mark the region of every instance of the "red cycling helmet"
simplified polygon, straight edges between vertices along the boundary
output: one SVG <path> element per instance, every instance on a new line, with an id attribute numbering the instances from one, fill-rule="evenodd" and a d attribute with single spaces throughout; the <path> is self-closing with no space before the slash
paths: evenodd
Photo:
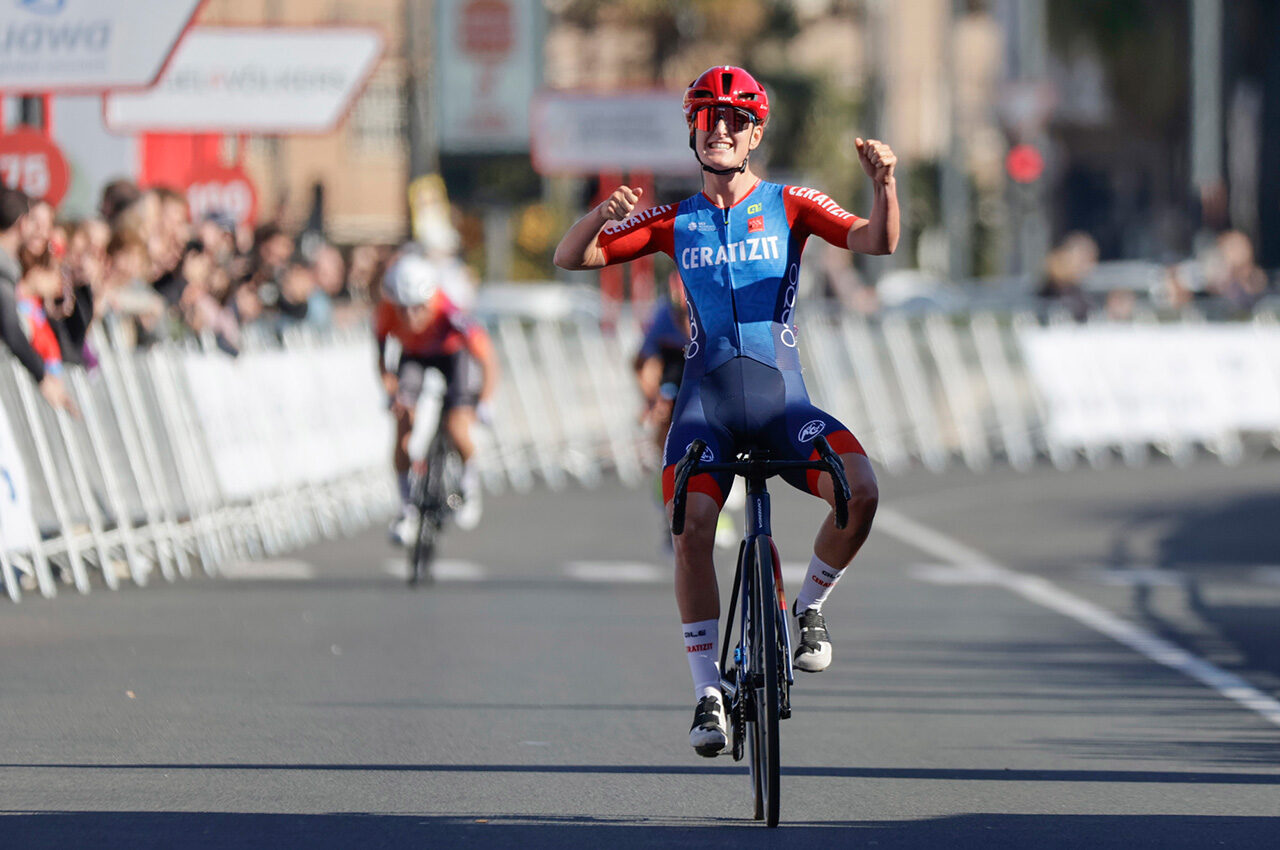
<path id="1" fill-rule="evenodd" d="M 726 65 L 713 67 L 703 72 L 686 90 L 683 101 L 683 109 L 686 120 L 692 128 L 695 113 L 701 108 L 709 106 L 730 106 L 742 109 L 751 114 L 761 126 L 766 124 L 769 113 L 768 96 L 763 87 L 745 70 L 739 67 Z"/>

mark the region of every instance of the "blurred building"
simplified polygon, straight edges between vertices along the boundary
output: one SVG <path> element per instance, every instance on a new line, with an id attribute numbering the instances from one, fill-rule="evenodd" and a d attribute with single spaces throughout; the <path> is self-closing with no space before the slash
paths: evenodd
<path id="1" fill-rule="evenodd" d="M 311 216 L 314 184 L 323 184 L 327 230 L 339 242 L 400 240 L 408 231 L 406 188 L 410 168 L 406 132 L 407 99 L 403 0 L 208 0 L 197 22 L 201 25 L 359 25 L 380 28 L 386 39 L 386 52 L 372 79 L 338 130 L 323 136 L 255 137 L 249 140 L 245 163 L 259 190 L 259 208 L 267 217 L 277 212 L 286 224 L 297 228 Z"/>

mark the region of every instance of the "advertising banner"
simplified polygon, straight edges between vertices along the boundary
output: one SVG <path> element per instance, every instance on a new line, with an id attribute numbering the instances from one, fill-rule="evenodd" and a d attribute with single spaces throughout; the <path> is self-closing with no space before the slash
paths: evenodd
<path id="1" fill-rule="evenodd" d="M 1229 433 L 1280 431 L 1280 328 L 1248 325 L 1088 326 L 1025 328 L 1017 334 L 1028 374 L 1044 405 L 1048 437 L 1062 446 L 1085 447 L 1136 442 L 1157 443 L 1170 440 L 1209 441 Z"/>
<path id="2" fill-rule="evenodd" d="M 526 151 L 529 146 L 529 105 L 541 79 L 541 57 L 543 4 L 538 0 L 437 0 L 434 33 L 436 122 L 442 151 L 453 153 Z"/>
<path id="3" fill-rule="evenodd" d="M 204 0 L 0 0 L 0 87 L 9 92 L 100 92 L 123 88 L 144 88 L 155 81 Z"/>
<path id="4" fill-rule="evenodd" d="M 115 132 L 230 133 L 281 135 L 331 132 L 344 118 L 383 55 L 384 39 L 379 31 L 367 28 L 335 27 L 264 28 L 196 27 L 187 34 L 157 85 L 145 92 L 111 94 L 104 99 L 105 124 Z"/>
<path id="5" fill-rule="evenodd" d="M 25 466 L 17 445 L 4 408 L 0 405 L 0 545 L 6 552 L 29 551 L 34 543 L 34 522 L 28 481 Z"/>
<path id="6" fill-rule="evenodd" d="M 531 125 L 531 154 L 534 168 L 543 175 L 582 175 L 616 171 L 632 171 L 666 175 L 695 175 L 700 169 L 688 144 L 688 130 L 682 114 L 682 92 L 650 91 L 600 93 L 544 91 L 536 98 Z"/>

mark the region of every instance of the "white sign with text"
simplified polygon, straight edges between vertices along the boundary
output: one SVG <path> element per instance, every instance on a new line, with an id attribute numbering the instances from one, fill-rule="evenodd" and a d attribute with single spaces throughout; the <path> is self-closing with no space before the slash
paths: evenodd
<path id="1" fill-rule="evenodd" d="M 385 49 L 381 32 L 366 28 L 334 27 L 264 28 L 196 27 L 190 31 L 157 84 L 147 92 L 113 94 L 105 98 L 104 111 L 107 126 L 117 132 L 208 132 L 269 134 L 326 133 L 336 128 L 366 83 Z"/>
<path id="2" fill-rule="evenodd" d="M 616 171 L 630 171 L 669 175 L 693 175 L 700 167 L 688 145 L 688 129 L 682 113 L 682 93 L 662 91 L 611 92 L 607 93 L 544 91 L 535 100 L 531 122 L 531 154 L 535 169 L 543 175 L 582 175 Z"/>
<path id="3" fill-rule="evenodd" d="M 0 0 L 0 88 L 9 91 L 44 92 L 68 91 L 99 92 L 122 88 L 142 88 L 153 84 L 203 0 Z"/>

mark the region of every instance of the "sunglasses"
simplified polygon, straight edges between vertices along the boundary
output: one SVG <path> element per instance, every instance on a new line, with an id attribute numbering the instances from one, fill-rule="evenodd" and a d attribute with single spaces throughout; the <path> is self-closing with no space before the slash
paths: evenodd
<path id="1" fill-rule="evenodd" d="M 754 125 L 756 121 L 755 116 L 746 110 L 741 108 L 728 106 L 708 106 L 698 109 L 694 114 L 694 126 L 699 130 L 712 132 L 722 120 L 728 132 L 735 135 Z"/>

